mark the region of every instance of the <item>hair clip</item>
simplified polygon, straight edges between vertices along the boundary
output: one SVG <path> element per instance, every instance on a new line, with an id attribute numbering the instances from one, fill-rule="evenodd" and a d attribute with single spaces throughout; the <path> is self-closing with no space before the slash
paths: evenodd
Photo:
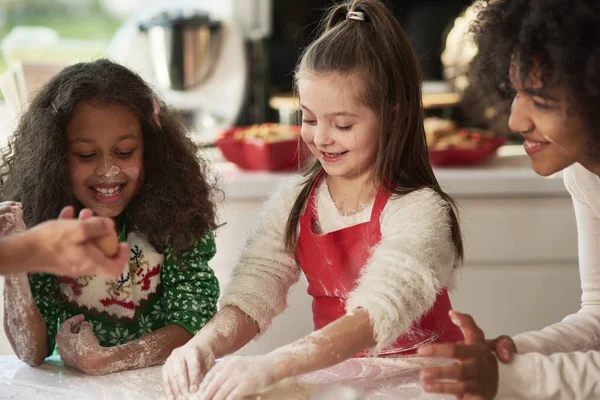
<path id="1" fill-rule="evenodd" d="M 360 21 L 364 21 L 365 20 L 365 16 L 364 12 L 354 11 L 349 11 L 346 16 L 347 19 L 351 19 Z"/>

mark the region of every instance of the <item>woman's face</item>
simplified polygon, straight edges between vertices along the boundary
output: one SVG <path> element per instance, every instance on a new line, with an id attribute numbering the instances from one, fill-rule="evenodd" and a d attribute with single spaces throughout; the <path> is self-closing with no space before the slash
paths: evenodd
<path id="1" fill-rule="evenodd" d="M 548 90 L 543 87 L 539 77 L 539 72 L 534 69 L 527 80 L 521 82 L 518 63 L 514 62 L 511 66 L 510 77 L 516 94 L 512 103 L 509 124 L 510 129 L 521 134 L 525 140 L 524 147 L 532 162 L 532 167 L 539 175 L 548 176 L 560 171 L 577 162 L 583 162 L 587 159 L 585 150 L 586 142 L 584 124 L 573 112 L 566 91 L 559 89 Z"/>
<path id="2" fill-rule="evenodd" d="M 70 182 L 76 199 L 87 208 L 93 210 L 96 215 L 107 217 L 116 217 L 120 215 L 138 191 L 142 183 L 143 177 L 143 139 L 140 122 L 134 113 L 124 106 L 117 104 L 103 104 L 93 100 L 78 103 L 72 113 L 66 132 L 68 166 Z"/>

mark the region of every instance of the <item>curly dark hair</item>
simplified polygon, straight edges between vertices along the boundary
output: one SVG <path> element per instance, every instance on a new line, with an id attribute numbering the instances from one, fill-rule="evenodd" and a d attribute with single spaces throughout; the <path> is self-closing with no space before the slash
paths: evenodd
<path id="1" fill-rule="evenodd" d="M 187 250 L 208 231 L 216 229 L 216 207 L 214 201 L 214 182 L 208 178 L 206 162 L 199 156 L 199 149 L 189 137 L 180 118 L 164 104 L 142 78 L 125 67 L 106 59 L 74 64 L 64 69 L 49 81 L 34 98 L 20 120 L 3 153 L 0 169 L 0 201 L 12 200 L 22 202 L 24 221 L 28 227 L 56 217 L 64 206 L 73 205 L 78 210 L 83 207 L 75 198 L 69 181 L 65 132 L 74 107 L 83 100 L 93 99 L 104 103 L 123 105 L 137 115 L 141 125 L 144 150 L 144 181 L 139 191 L 121 215 L 127 220 L 129 228 L 142 234 L 156 250 L 162 252 L 169 248 L 179 252 Z M 161 107 L 159 114 L 160 128 L 153 120 L 153 99 L 157 100 Z"/>
<path id="2" fill-rule="evenodd" d="M 582 119 L 587 127 L 588 148 L 598 159 L 600 152 L 600 114 L 596 111 L 600 98 L 600 0 L 547 0 L 543 1 L 521 0 L 480 1 L 477 21 L 472 26 L 476 44 L 479 50 L 471 65 L 471 77 L 476 84 L 477 89 L 483 93 L 490 91 L 500 94 L 509 101 L 514 91 L 510 83 L 509 74 L 512 59 L 518 62 L 521 83 L 525 83 L 532 71 L 539 74 L 544 89 L 560 88 L 566 90 L 569 102 L 569 110 Z"/>

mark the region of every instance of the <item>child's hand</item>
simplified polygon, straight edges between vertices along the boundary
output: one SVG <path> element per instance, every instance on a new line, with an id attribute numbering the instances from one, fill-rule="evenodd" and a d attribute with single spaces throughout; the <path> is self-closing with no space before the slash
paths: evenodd
<path id="1" fill-rule="evenodd" d="M 63 322 L 56 336 L 56 349 L 62 360 L 66 364 L 87 374 L 94 375 L 100 375 L 105 373 L 107 365 L 107 355 L 105 348 L 101 347 L 97 338 L 94 333 L 90 324 L 84 320 L 84 315 L 77 315 Z"/>
<path id="2" fill-rule="evenodd" d="M 262 356 L 229 356 L 210 370 L 206 377 L 198 389 L 197 396 L 205 400 L 233 400 L 242 399 L 247 396 L 263 391 L 269 386 L 277 382 L 276 373 L 277 364 L 267 355 Z"/>
<path id="3" fill-rule="evenodd" d="M 22 204 L 15 202 L 10 201 L 6 202 L 0 202 L 0 235 L 8 235 L 20 233 L 25 231 L 26 227 L 23 221 L 22 216 Z"/>
<path id="4" fill-rule="evenodd" d="M 421 371 L 421 378 L 425 392 L 447 393 L 453 394 L 462 399 L 493 399 L 497 392 L 499 381 L 497 360 L 493 353 L 494 349 L 503 354 L 503 359 L 507 362 L 512 359 L 512 354 L 516 353 L 516 347 L 509 337 L 504 336 L 486 342 L 483 331 L 477 326 L 470 315 L 462 314 L 452 311 L 451 316 L 453 322 L 461 328 L 465 337 L 464 344 L 440 344 L 421 347 L 418 351 L 418 356 L 454 358 L 458 361 L 452 365 L 425 369 Z"/>
<path id="5" fill-rule="evenodd" d="M 209 345 L 204 342 L 194 343 L 193 339 L 185 345 L 173 350 L 162 369 L 163 379 L 165 390 L 169 398 L 177 398 L 186 397 L 197 391 L 201 381 L 207 373 L 215 364 L 215 358 L 212 350 Z"/>

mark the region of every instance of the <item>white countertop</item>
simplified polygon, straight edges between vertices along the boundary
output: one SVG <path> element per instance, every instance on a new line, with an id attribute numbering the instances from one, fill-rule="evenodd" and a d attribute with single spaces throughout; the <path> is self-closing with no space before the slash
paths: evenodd
<path id="1" fill-rule="evenodd" d="M 539 177 L 530 167 L 530 161 L 524 151 L 522 146 L 505 146 L 499 149 L 497 156 L 490 159 L 483 164 L 475 167 L 453 168 L 434 168 L 435 173 L 443 189 L 453 197 L 529 197 L 568 196 L 563 184 L 561 174 L 548 178 Z M 272 193 L 279 181 L 291 173 L 252 172 L 239 170 L 234 164 L 223 161 L 217 149 L 211 149 L 206 152 L 208 158 L 214 160 L 213 165 L 220 178 L 220 185 L 229 200 L 251 200 L 258 201 L 262 200 Z M 0 147 L 4 147 L 8 136 L 14 123 L 4 103 L 0 100 Z"/>
<path id="2" fill-rule="evenodd" d="M 162 391 L 161 366 L 101 376 L 87 376 L 63 365 L 58 357 L 52 357 L 38 368 L 32 368 L 19 361 L 13 356 L 1 356 L 0 361 L 0 399 L 55 400 L 85 400 L 100 399 L 149 400 L 166 398 Z M 289 400 L 312 399 L 344 399 L 348 400 L 369 399 L 410 399 L 451 400 L 453 396 L 432 395 L 423 393 L 418 383 L 418 371 L 420 367 L 440 363 L 440 361 L 415 358 L 401 359 L 373 359 L 351 359 L 336 366 L 291 380 L 285 381 L 264 394 L 251 398 L 258 400 L 284 399 Z"/>
<path id="3" fill-rule="evenodd" d="M 479 166 L 459 168 L 434 168 L 435 173 L 443 189 L 453 197 L 533 197 L 568 196 L 562 180 L 562 175 L 558 174 L 548 178 L 541 177 L 532 170 L 529 159 L 525 153 L 522 146 L 513 145 L 500 148 L 497 155 Z M 255 172 L 241 170 L 231 163 L 225 162 L 216 157 L 213 166 L 220 177 L 220 185 L 229 200 L 257 200 L 265 198 L 273 191 L 280 180 L 290 175 L 291 172 L 285 173 Z"/>

